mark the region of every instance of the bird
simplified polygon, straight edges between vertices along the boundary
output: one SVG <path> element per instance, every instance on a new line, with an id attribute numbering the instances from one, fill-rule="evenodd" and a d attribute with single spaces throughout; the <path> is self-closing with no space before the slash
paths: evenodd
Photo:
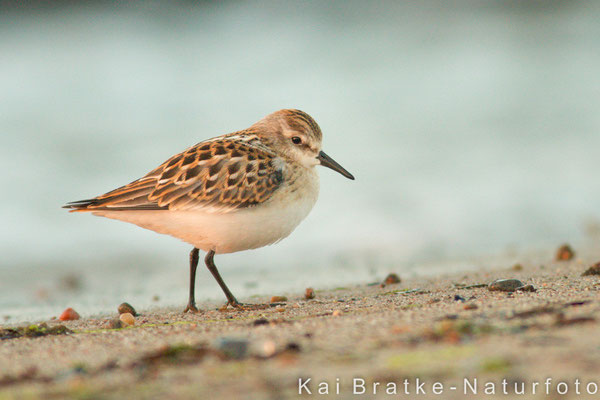
<path id="1" fill-rule="evenodd" d="M 206 253 L 204 262 L 227 298 L 227 306 L 241 309 L 250 306 L 239 302 L 224 282 L 214 262 L 214 255 L 254 249 L 273 244 L 287 237 L 310 212 L 317 200 L 319 189 L 319 176 L 315 167 L 319 165 L 329 168 L 354 181 L 355 177 L 322 150 L 322 132 L 315 120 L 305 112 L 295 109 L 282 109 L 266 116 L 246 129 L 205 140 L 171 157 L 139 179 L 101 195 L 89 199 L 70 202 L 62 207 L 74 212 L 90 212 L 94 215 L 131 223 L 158 233 L 172 236 L 192 245 L 189 260 L 190 275 L 188 302 L 183 312 L 199 312 L 195 300 L 195 281 L 200 249 Z"/>

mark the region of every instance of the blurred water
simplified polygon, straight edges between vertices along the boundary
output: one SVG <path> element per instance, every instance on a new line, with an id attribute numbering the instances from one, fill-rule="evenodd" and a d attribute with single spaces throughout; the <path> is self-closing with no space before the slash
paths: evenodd
<path id="1" fill-rule="evenodd" d="M 314 211 L 290 237 L 276 246 L 216 258 L 225 279 L 238 297 L 302 289 L 307 286 L 328 287 L 379 278 L 390 269 L 406 275 L 487 267 L 475 255 L 506 253 L 507 248 L 527 251 L 565 241 L 585 241 L 583 226 L 598 224 L 600 189 L 597 179 L 600 117 L 600 26 L 598 2 L 519 1 L 315 2 L 224 2 L 197 5 L 154 2 L 117 6 L 58 6 L 41 10 L 0 8 L 0 125 L 3 180 L 0 213 L 0 312 L 12 321 L 49 317 L 72 305 L 87 315 L 112 310 L 125 299 L 140 307 L 174 305 L 183 306 L 186 300 L 188 245 L 130 225 L 84 215 L 70 215 L 59 207 L 67 201 L 95 196 L 135 179 L 172 155 L 203 139 L 247 127 L 261 117 L 282 107 L 302 108 L 316 118 L 324 133 L 324 149 L 358 178 L 353 183 L 328 170 L 321 170 L 322 191 Z M 221 301 L 220 289 L 205 270 L 198 277 L 198 299 Z M 71 291 L 61 286 L 62 278 L 76 274 L 83 289 Z"/>

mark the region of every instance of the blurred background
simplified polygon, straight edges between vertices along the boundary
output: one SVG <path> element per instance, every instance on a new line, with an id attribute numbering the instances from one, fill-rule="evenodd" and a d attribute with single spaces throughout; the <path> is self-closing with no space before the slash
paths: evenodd
<path id="1" fill-rule="evenodd" d="M 64 2 L 0 5 L 0 120 L 2 177 L 0 259 L 0 313 L 8 322 L 48 318 L 70 305 L 85 315 L 114 310 L 123 300 L 139 307 L 186 305 L 189 245 L 128 224 L 81 214 L 71 214 L 60 208 L 66 202 L 98 195 L 142 176 L 170 156 L 204 139 L 245 128 L 267 114 L 282 108 L 300 108 L 315 117 L 324 132 L 324 150 L 356 176 L 356 182 L 321 168 L 321 196 L 312 213 L 288 239 L 273 247 L 217 257 L 216 262 L 233 292 L 239 297 L 277 294 L 377 280 L 392 271 L 408 276 L 492 267 L 486 255 L 512 255 L 553 248 L 562 242 L 597 244 L 600 195 L 597 154 L 600 147 L 600 1 L 441 1 L 410 2 L 317 1 L 299 2 Z M 225 301 L 209 272 L 200 267 L 196 292 L 199 301 Z"/>

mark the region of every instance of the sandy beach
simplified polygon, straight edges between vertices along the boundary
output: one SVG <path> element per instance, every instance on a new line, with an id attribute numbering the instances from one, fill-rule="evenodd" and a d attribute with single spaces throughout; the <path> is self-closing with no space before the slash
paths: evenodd
<path id="1" fill-rule="evenodd" d="M 600 279 L 598 275 L 582 276 L 583 272 L 600 259 L 600 255 L 577 256 L 570 261 L 554 261 L 551 249 L 546 260 L 529 260 L 501 269 L 403 281 L 396 284 L 381 285 L 375 282 L 323 290 L 315 287 L 315 299 L 305 300 L 305 287 L 293 293 L 274 293 L 244 301 L 268 304 L 272 295 L 286 296 L 289 300 L 251 311 L 220 310 L 221 304 L 200 304 L 204 312 L 186 315 L 175 309 L 139 310 L 133 327 L 109 329 L 109 320 L 118 317 L 116 306 L 114 315 L 64 322 L 53 320 L 45 321 L 49 328 L 63 324 L 71 333 L 33 337 L 8 338 L 6 325 L 0 345 L 0 399 L 21 398 L 121 398 L 125 397 L 150 398 L 272 399 L 323 396 L 319 391 L 342 398 L 358 398 L 354 393 L 370 398 L 416 395 L 423 398 L 434 397 L 435 383 L 443 385 L 443 398 L 463 398 L 465 389 L 472 396 L 472 386 L 465 387 L 465 377 L 481 397 L 485 389 L 495 385 L 496 396 L 503 397 L 503 381 L 510 396 L 524 384 L 527 397 L 546 396 L 545 380 L 550 377 L 549 392 L 556 397 L 568 385 L 567 397 L 577 398 L 575 384 L 583 396 L 597 384 L 600 365 L 600 337 L 598 333 Z M 518 279 L 535 291 L 490 291 L 487 284 L 497 279 Z M 534 396 L 532 385 L 539 383 Z"/>
<path id="2" fill-rule="evenodd" d="M 146 2 L 0 2 L 0 123 L 4 194 L 0 203 L 0 399 L 286 399 L 332 397 L 340 399 L 466 398 L 600 399 L 600 274 L 582 274 L 600 261 L 600 186 L 597 182 L 600 116 L 599 1 L 257 1 L 158 1 Z M 147 228 L 61 209 L 67 202 L 92 198 L 145 176 L 140 188 L 116 199 L 122 206 L 156 210 L 168 206 L 180 216 L 172 227 L 145 220 Z M 188 298 L 190 243 L 221 251 L 209 230 L 239 250 L 279 240 L 304 217 L 296 229 L 278 244 L 216 256 L 215 263 L 225 282 L 241 302 L 264 305 L 250 310 L 222 309 L 226 298 L 201 259 L 195 286 L 198 314 L 182 314 Z M 316 123 L 287 123 L 267 131 L 279 139 L 247 142 L 252 160 L 239 151 L 248 127 L 280 109 L 300 109 Z M 174 155 L 209 139 L 214 148 L 187 154 L 159 174 L 156 168 Z M 317 179 L 299 179 L 291 165 L 311 166 L 318 160 L 319 192 L 315 205 Z M 322 150 L 356 178 L 354 182 L 326 167 Z M 216 147 L 215 137 L 232 132 L 246 132 L 229 138 L 236 143 Z M 575 255 L 556 256 L 563 241 L 571 244 Z M 59 317 L 68 306 L 82 318 L 62 321 Z M 131 303 L 138 315 L 118 314 L 123 302 Z M 166 215 L 123 213 L 134 219 Z M 390 273 L 402 280 L 382 284 Z M 153 231 L 186 234 L 167 237 Z"/>

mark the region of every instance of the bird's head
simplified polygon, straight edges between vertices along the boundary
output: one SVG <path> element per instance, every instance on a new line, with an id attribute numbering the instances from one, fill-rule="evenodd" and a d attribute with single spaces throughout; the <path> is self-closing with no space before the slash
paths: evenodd
<path id="1" fill-rule="evenodd" d="M 354 180 L 354 176 L 347 171 L 343 167 L 322 151 L 322 131 L 314 119 L 303 111 L 292 109 L 283 109 L 268 115 L 253 125 L 254 129 L 259 132 L 265 141 L 282 157 L 299 163 L 308 168 L 320 165 L 333 169 L 349 179 Z"/>

